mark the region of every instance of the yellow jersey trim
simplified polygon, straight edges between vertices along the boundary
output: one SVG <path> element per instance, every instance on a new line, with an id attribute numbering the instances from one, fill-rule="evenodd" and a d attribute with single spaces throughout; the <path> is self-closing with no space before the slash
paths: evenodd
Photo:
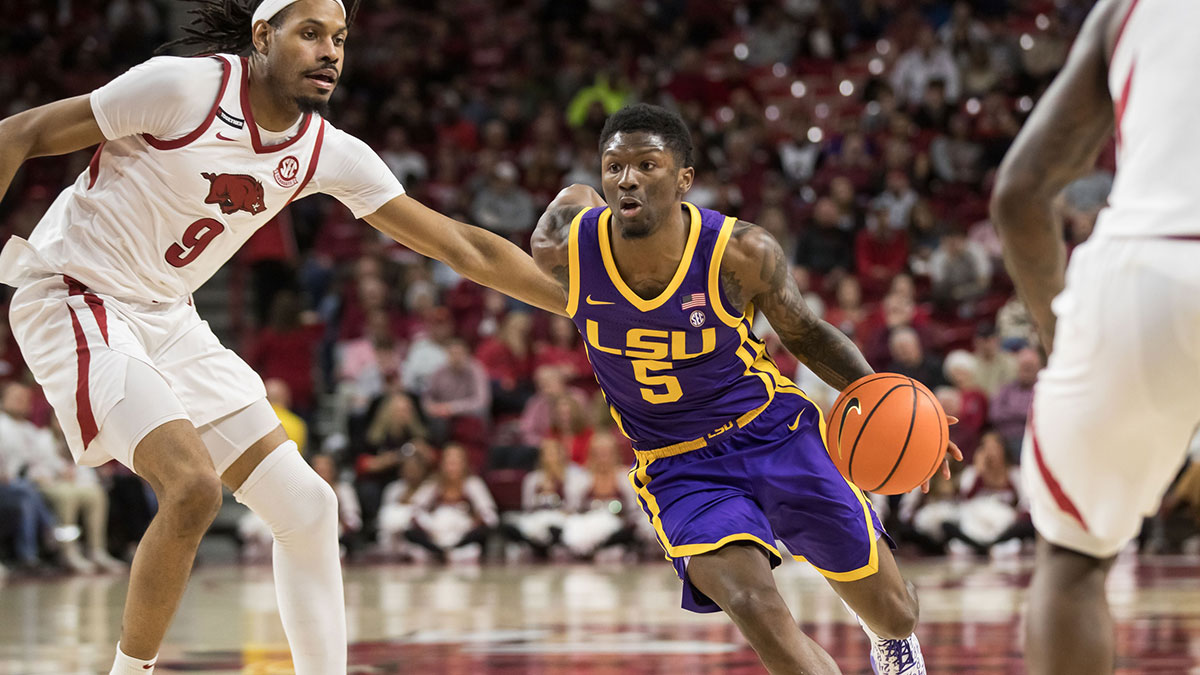
<path id="1" fill-rule="evenodd" d="M 711 307 L 719 319 L 729 327 L 737 327 L 744 317 L 736 317 L 728 312 L 721 301 L 720 284 L 720 266 L 733 228 L 737 221 L 736 217 L 726 217 L 714 246 L 710 261 L 708 277 L 708 289 L 711 300 Z"/>
<path id="2" fill-rule="evenodd" d="M 649 489 L 650 479 L 648 468 L 654 459 L 643 460 L 639 458 L 637 466 L 629 472 L 630 482 L 649 510 L 650 521 L 663 548 L 669 559 L 703 554 L 719 549 L 730 543 L 737 541 L 748 541 L 756 543 L 768 551 L 778 559 L 783 559 L 775 546 L 750 533 L 735 533 L 722 538 L 716 542 L 689 544 L 676 546 L 670 543 L 662 525 L 659 506 L 656 499 Z M 640 481 L 642 487 L 637 487 Z"/>
<path id="3" fill-rule="evenodd" d="M 585 208 L 576 215 L 571 222 L 568 239 L 569 274 L 568 291 L 568 302 L 566 308 L 567 315 L 573 318 L 577 311 L 580 291 L 580 272 L 578 236 L 582 218 L 591 208 Z"/>
<path id="4" fill-rule="evenodd" d="M 600 252 L 606 271 L 614 285 L 623 297 L 638 310 L 646 312 L 659 308 L 674 295 L 683 281 L 690 267 L 701 229 L 701 218 L 697 208 L 692 204 L 684 202 L 690 214 L 690 229 L 684 251 L 678 267 L 670 282 L 660 295 L 650 300 L 643 299 L 630 288 L 620 275 L 613 257 L 608 227 L 611 216 L 611 208 L 606 208 L 599 217 L 597 226 Z"/>
<path id="5" fill-rule="evenodd" d="M 714 543 L 690 544 L 672 547 L 667 551 L 671 558 L 677 558 L 704 554 L 721 548 L 732 542 L 739 541 L 751 541 L 761 546 L 782 561 L 782 557 L 774 546 L 766 543 L 761 538 L 749 533 L 736 533 L 725 537 Z"/>
<path id="6" fill-rule="evenodd" d="M 822 569 L 811 563 L 803 556 L 793 556 L 797 561 L 808 562 L 821 574 L 830 580 L 842 582 L 850 582 L 860 580 L 876 573 L 879 569 L 878 552 L 878 539 L 872 523 L 870 506 L 860 489 L 847 481 L 847 485 L 851 488 L 862 506 L 867 530 L 867 534 L 870 544 L 870 552 L 867 564 L 856 569 L 843 572 L 834 572 Z"/>

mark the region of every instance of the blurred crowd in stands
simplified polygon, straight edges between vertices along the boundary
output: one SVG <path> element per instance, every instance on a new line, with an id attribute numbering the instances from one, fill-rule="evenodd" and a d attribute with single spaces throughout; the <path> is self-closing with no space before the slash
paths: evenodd
<path id="1" fill-rule="evenodd" d="M 776 236 L 793 258 L 795 276 L 813 309 L 856 341 L 876 369 L 905 373 L 928 385 L 958 422 L 951 434 L 967 456 L 952 481 L 936 480 L 931 494 L 876 501 L 897 537 L 930 552 L 1016 551 L 1031 533 L 1016 471 L 1032 389 L 1042 362 L 1029 316 L 1012 291 L 986 207 L 995 169 L 1032 106 L 1058 70 L 1091 3 L 1087 0 L 654 0 L 474 0 L 423 4 L 365 1 L 352 31 L 331 122 L 371 143 L 415 198 L 448 215 L 501 234 L 525 247 L 542 208 L 566 184 L 599 185 L 598 132 L 606 116 L 628 102 L 647 101 L 678 109 L 694 133 L 697 178 L 687 200 L 758 223 Z M 573 325 L 471 283 L 384 238 L 329 198 L 299 201 L 257 234 L 233 262 L 220 311 L 229 315 L 229 341 L 263 377 L 286 430 L 339 495 L 347 554 L 385 560 L 628 559 L 661 553 L 624 474 L 633 454 L 612 423 Z M 16 509 L 21 519 L 0 517 L 0 559 L 26 567 L 56 556 L 73 570 L 113 566 L 154 511 L 152 496 L 124 467 L 74 468 L 1 320 L 0 380 L 9 384 L 0 416 L 0 512 Z M 0 115 L 93 89 L 151 54 L 182 19 L 178 2 L 115 0 L 98 9 L 91 3 L 64 0 L 18 11 L 0 39 Z M 0 205 L 0 237 L 28 234 L 57 192 L 87 165 L 85 153 L 30 163 Z M 1093 174 L 1070 187 L 1058 202 L 1068 247 L 1086 239 L 1106 198 L 1114 162 L 1109 149 Z M 794 377 L 824 407 L 837 395 L 783 349 L 764 322 L 756 327 L 783 372 Z M 248 558 L 269 555 L 269 532 L 249 515 L 234 528 Z M 1200 488 L 1183 491 L 1168 505 L 1189 520 L 1200 504 Z M 1158 529 L 1157 546 L 1179 545 Z"/>

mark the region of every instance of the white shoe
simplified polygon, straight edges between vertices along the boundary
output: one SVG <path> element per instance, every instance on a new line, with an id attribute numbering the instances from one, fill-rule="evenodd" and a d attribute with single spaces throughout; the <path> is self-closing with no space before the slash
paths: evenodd
<path id="1" fill-rule="evenodd" d="M 111 556 L 105 550 L 95 550 L 89 557 L 91 560 L 101 572 L 114 573 L 121 573 L 128 570 L 128 566 L 123 562 Z"/>
<path id="2" fill-rule="evenodd" d="M 882 640 L 872 646 L 870 657 L 871 665 L 876 675 L 926 675 L 926 670 L 918 639 L 914 634 L 905 639 Z"/>
<path id="3" fill-rule="evenodd" d="M 81 555 L 77 548 L 68 544 L 74 542 L 69 542 L 63 549 L 61 556 L 61 560 L 65 567 L 72 572 L 78 574 L 91 574 L 96 572 L 96 566 L 90 561 Z"/>
<path id="4" fill-rule="evenodd" d="M 956 539 L 947 543 L 947 552 L 953 557 L 957 557 L 961 558 L 974 556 L 975 552 L 968 544 Z"/>
<path id="5" fill-rule="evenodd" d="M 994 545 L 989 549 L 990 557 L 994 559 L 1008 559 L 1018 557 L 1022 549 L 1022 543 L 1020 539 L 1011 539 Z"/>
<path id="6" fill-rule="evenodd" d="M 482 552 L 482 547 L 477 543 L 473 543 L 457 547 L 449 551 L 447 556 L 448 562 L 456 564 L 475 564 L 479 563 Z"/>

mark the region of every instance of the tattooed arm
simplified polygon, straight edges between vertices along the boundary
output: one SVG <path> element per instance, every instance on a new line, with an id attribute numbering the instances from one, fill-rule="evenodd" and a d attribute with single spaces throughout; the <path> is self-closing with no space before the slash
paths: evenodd
<path id="1" fill-rule="evenodd" d="M 751 303 L 765 315 L 787 349 L 824 381 L 840 392 L 852 382 L 873 372 L 856 345 L 838 329 L 817 317 L 806 304 L 794 280 L 782 249 L 774 237 L 758 226 L 740 221 L 735 226 L 721 264 L 721 283 L 734 311 L 742 311 Z"/>
<path id="2" fill-rule="evenodd" d="M 727 297 L 736 310 L 743 310 L 750 303 L 763 312 L 787 348 L 819 377 L 840 392 L 856 380 L 873 372 L 856 345 L 838 329 L 817 317 L 806 304 L 792 276 L 781 247 L 773 237 L 760 227 L 740 221 L 735 226 L 721 264 L 721 281 Z M 947 481 L 951 477 L 949 457 L 962 462 L 963 455 L 953 441 L 947 441 L 947 457 L 940 472 Z M 930 483 L 927 479 L 920 489 L 928 493 Z M 950 424 L 956 423 L 957 419 L 950 417 Z"/>
<path id="3" fill-rule="evenodd" d="M 578 213 L 587 208 L 606 205 L 597 192 L 588 186 L 576 184 L 563 189 L 550 204 L 544 214 L 540 218 L 531 240 L 532 257 L 540 269 L 555 279 L 564 290 L 569 290 L 569 258 L 568 239 L 571 223 Z"/>

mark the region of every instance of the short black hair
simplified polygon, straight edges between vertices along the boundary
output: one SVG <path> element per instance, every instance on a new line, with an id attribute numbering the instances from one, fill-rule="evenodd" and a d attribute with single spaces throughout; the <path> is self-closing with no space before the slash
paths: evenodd
<path id="1" fill-rule="evenodd" d="M 608 141 L 617 133 L 647 132 L 660 135 L 674 154 L 680 167 L 693 167 L 693 146 L 690 132 L 683 120 L 678 114 L 656 105 L 639 103 L 624 107 L 607 119 L 601 132 L 599 144 L 601 155 Z"/>

